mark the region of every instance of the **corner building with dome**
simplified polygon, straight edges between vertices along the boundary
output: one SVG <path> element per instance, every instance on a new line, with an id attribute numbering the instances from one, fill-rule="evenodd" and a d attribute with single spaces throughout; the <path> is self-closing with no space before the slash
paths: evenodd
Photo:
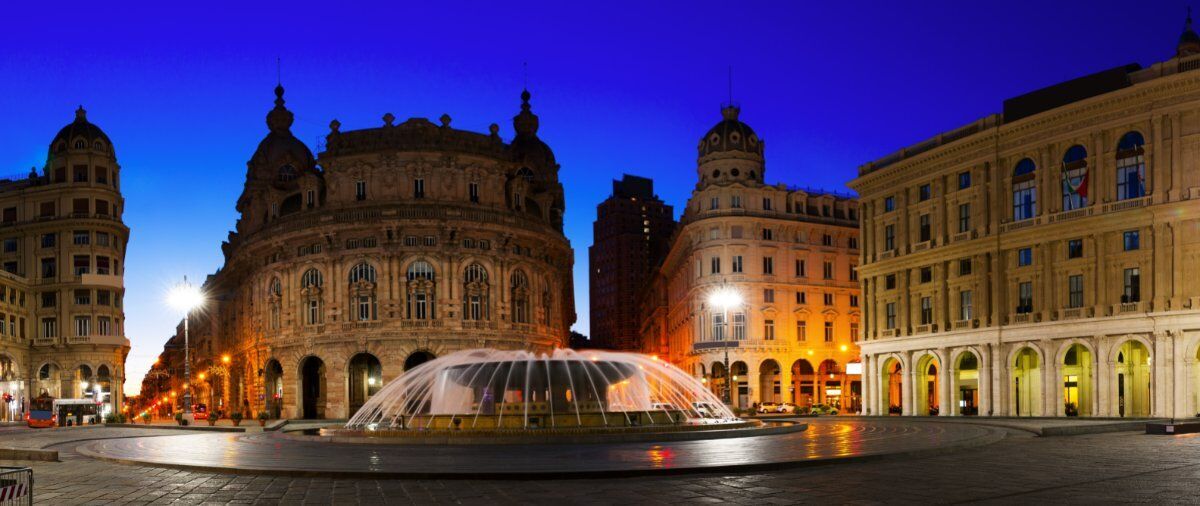
<path id="1" fill-rule="evenodd" d="M 398 122 L 388 113 L 379 127 L 344 131 L 338 121 L 331 122 L 324 149 L 317 157 L 289 131 L 294 115 L 284 106 L 283 87 L 276 87 L 275 107 L 267 116 L 269 131 L 248 163 L 245 187 L 236 204 L 240 217 L 223 248 L 225 265 L 203 283 L 210 304 L 191 316 L 192 373 L 195 380 L 194 400 L 225 412 L 269 410 L 273 417 L 347 419 L 384 384 L 425 361 L 462 349 L 489 348 L 546 352 L 567 345 L 568 330 L 575 320 L 572 280 L 573 251 L 563 232 L 564 196 L 553 151 L 537 136 L 539 118 L 531 112 L 529 92 L 523 92 L 520 112 L 513 119 L 515 138 L 505 142 L 494 123 L 487 134 L 455 129 L 446 114 L 436 124 L 421 117 Z M 156 368 L 183 368 L 162 360 Z M 162 356 L 182 360 L 176 352 Z"/>
<path id="2" fill-rule="evenodd" d="M 766 182 L 765 142 L 740 118 L 740 108 L 731 105 L 722 109 L 722 119 L 699 140 L 696 184 L 665 257 L 643 293 L 641 334 L 644 352 L 663 357 L 697 377 L 731 405 L 745 410 L 763 402 L 787 402 L 803 408 L 824 405 L 843 411 L 859 409 L 861 387 L 857 341 L 860 315 L 857 275 L 857 201 L 850 196 Z M 732 299 L 713 296 L 725 293 L 737 294 Z"/>
<path id="3" fill-rule="evenodd" d="M 44 393 L 62 399 L 91 399 L 99 403 L 98 416 L 117 413 L 122 407 L 125 361 L 131 346 L 124 333 L 124 260 L 130 230 L 122 221 L 125 202 L 120 190 L 121 170 L 113 144 L 103 130 L 89 121 L 85 110 L 80 106 L 73 121 L 62 128 L 50 143 L 45 166 L 40 172 L 35 167 L 28 174 L 0 180 L 0 422 L 19 421 L 29 411 L 30 400 Z"/>

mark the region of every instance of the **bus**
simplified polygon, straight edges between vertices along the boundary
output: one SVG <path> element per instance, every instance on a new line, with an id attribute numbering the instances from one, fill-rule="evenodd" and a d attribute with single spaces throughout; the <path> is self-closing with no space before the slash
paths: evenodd
<path id="1" fill-rule="evenodd" d="M 54 401 L 54 410 L 60 426 L 89 425 L 101 422 L 98 415 L 99 405 L 94 399 L 86 398 L 84 399 L 58 399 Z"/>
<path id="2" fill-rule="evenodd" d="M 55 398 L 47 394 L 43 394 L 30 401 L 30 409 L 26 416 L 27 425 L 32 428 L 43 428 L 54 427 L 57 423 L 57 416 L 54 409 Z"/>

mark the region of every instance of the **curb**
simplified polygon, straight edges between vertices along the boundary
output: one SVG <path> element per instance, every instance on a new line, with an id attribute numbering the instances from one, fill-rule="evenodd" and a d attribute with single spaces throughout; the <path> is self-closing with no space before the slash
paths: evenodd
<path id="1" fill-rule="evenodd" d="M 587 444 L 610 443 L 673 442 L 725 439 L 739 437 L 767 436 L 807 431 L 809 425 L 802 423 L 793 423 L 788 425 L 703 431 L 699 430 L 672 432 L 659 432 L 596 434 L 551 434 L 495 436 L 445 435 L 381 437 L 361 436 L 309 436 L 280 433 L 279 437 L 291 440 L 347 444 L 464 446 L 528 445 L 533 444 Z"/>
<path id="2" fill-rule="evenodd" d="M 277 469 L 256 467 L 226 467 L 152 462 L 105 456 L 81 445 L 75 449 L 79 454 L 99 460 L 129 465 L 226 474 L 368 479 L 511 480 L 517 481 L 555 479 L 585 479 L 729 473 L 743 473 L 772 471 L 897 459 L 923 458 L 948 454 L 999 442 L 1009 436 L 1009 431 L 1002 428 L 990 428 L 985 435 L 975 439 L 948 446 L 928 448 L 917 450 L 804 460 L 768 462 L 744 464 L 728 464 L 699 467 L 596 470 L 582 471 L 545 471 L 523 472 L 519 471 L 470 473 L 460 472 L 405 472 Z"/>
<path id="3" fill-rule="evenodd" d="M 113 423 L 115 424 L 104 424 L 108 427 L 121 428 L 156 429 L 171 430 L 199 431 L 218 432 L 246 432 L 246 427 L 214 426 L 210 427 L 206 426 L 194 426 L 190 425 L 186 426 L 172 425 L 143 425 L 125 423 L 121 424 Z"/>
<path id="4" fill-rule="evenodd" d="M 59 461 L 59 452 L 55 450 L 29 449 L 5 448 L 0 448 L 0 460 L 21 460 L 34 461 L 55 462 Z"/>

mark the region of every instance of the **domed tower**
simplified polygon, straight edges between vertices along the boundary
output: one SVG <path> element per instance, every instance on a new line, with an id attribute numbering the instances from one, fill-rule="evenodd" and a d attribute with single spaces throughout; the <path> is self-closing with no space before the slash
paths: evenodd
<path id="1" fill-rule="evenodd" d="M 237 203 L 237 209 L 242 215 L 237 225 L 238 232 L 254 231 L 269 221 L 301 210 L 318 206 L 323 199 L 324 186 L 313 155 L 307 146 L 293 135 L 290 129 L 295 117 L 284 105 L 284 88 L 280 85 L 275 88 L 275 107 L 267 113 L 266 121 L 269 132 L 259 145 L 247 165 L 246 183 L 242 194 Z"/>
<path id="2" fill-rule="evenodd" d="M 561 230 L 565 204 L 562 188 L 557 179 L 559 166 L 550 147 L 537 136 L 539 117 L 532 113 L 530 103 L 531 93 L 525 89 L 521 95 L 521 110 L 513 119 L 513 125 L 516 135 L 508 148 L 516 168 L 509 178 L 507 190 L 511 207 L 527 212 L 540 215 L 552 222 Z"/>
<path id="3" fill-rule="evenodd" d="M 740 108 L 732 104 L 724 106 L 721 111 L 723 119 L 709 130 L 700 140 L 698 148 L 698 172 L 699 178 L 698 189 L 711 185 L 723 185 L 739 183 L 749 186 L 761 186 L 764 175 L 764 160 L 763 153 L 764 143 L 747 124 L 739 120 Z"/>
<path id="4" fill-rule="evenodd" d="M 1176 57 L 1185 57 L 1200 54 L 1200 36 L 1192 28 L 1191 8 L 1189 7 L 1184 29 L 1180 36 L 1177 48 Z"/>
<path id="5" fill-rule="evenodd" d="M 88 121 L 85 109 L 77 108 L 74 121 L 62 128 L 49 144 L 47 160 L 42 177 L 32 174 L 25 180 L 0 183 L 0 204 L 5 222 L 19 225 L 5 228 L 0 237 L 4 245 L 0 258 L 5 270 L 28 283 L 28 288 L 20 294 L 24 313 L 19 316 L 13 309 L 0 308 L 11 327 L 33 335 L 30 363 L 36 369 L 30 391 L 34 396 L 44 390 L 58 397 L 98 399 L 110 413 L 120 409 L 125 360 L 130 345 L 124 334 L 123 281 L 125 253 L 130 230 L 122 222 L 124 203 L 120 190 L 120 170 L 110 138 L 97 126 Z"/>

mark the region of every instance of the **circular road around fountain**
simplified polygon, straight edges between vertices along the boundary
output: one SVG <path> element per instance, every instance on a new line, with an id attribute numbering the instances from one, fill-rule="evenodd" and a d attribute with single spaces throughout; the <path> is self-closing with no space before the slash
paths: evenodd
<path id="1" fill-rule="evenodd" d="M 884 419 L 827 419 L 810 419 L 808 431 L 777 435 L 675 442 L 450 446 L 346 444 L 290 440 L 277 433 L 198 433 L 175 436 L 139 437 L 93 441 L 80 444 L 76 451 L 90 457 L 123 463 L 215 472 L 351 477 L 400 478 L 530 478 L 608 476 L 764 470 L 895 455 L 926 455 L 996 442 L 1010 433 L 1007 429 L 974 424 L 920 422 Z"/>

